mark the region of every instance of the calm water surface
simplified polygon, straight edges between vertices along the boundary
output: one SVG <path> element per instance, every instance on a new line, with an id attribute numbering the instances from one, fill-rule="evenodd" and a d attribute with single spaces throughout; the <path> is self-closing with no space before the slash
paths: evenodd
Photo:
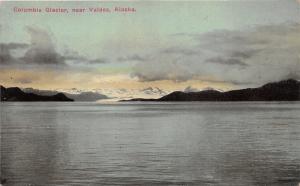
<path id="1" fill-rule="evenodd" d="M 7 185 L 36 185 L 40 186 L 55 185 L 200 185 L 249 186 L 253 185 L 298 186 L 300 179 L 300 102 L 270 103 L 215 103 L 203 102 L 201 103 L 127 103 L 110 104 L 88 103 L 0 103 L 1 125 L 1 177 L 7 179 Z"/>

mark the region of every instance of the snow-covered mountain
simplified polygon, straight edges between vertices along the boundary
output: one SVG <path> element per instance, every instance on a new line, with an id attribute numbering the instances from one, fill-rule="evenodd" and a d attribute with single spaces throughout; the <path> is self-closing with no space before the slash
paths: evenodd
<path id="1" fill-rule="evenodd" d="M 87 91 L 80 91 L 76 89 L 72 89 L 72 91 L 64 90 L 61 91 L 57 90 L 42 90 L 30 88 L 24 88 L 23 91 L 27 93 L 33 93 L 39 95 L 47 96 L 51 96 L 61 92 L 67 96 L 68 97 L 75 100 L 76 101 L 95 101 L 105 99 L 109 99 L 109 97 L 105 95 L 101 94 L 97 92 Z"/>
<path id="2" fill-rule="evenodd" d="M 187 87 L 182 91 L 186 93 L 193 92 L 197 92 L 207 90 L 214 90 L 219 92 L 223 92 L 223 90 L 210 87 L 208 87 L 200 89 L 189 86 Z"/>

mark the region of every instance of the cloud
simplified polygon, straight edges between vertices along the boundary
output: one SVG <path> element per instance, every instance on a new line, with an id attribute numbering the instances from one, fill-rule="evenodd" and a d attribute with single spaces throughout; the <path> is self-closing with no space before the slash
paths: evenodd
<path id="1" fill-rule="evenodd" d="M 75 54 L 71 55 L 66 55 L 64 56 L 64 60 L 70 61 L 74 61 L 79 62 L 85 61 L 88 59 L 86 57 L 78 55 L 79 54 Z"/>
<path id="2" fill-rule="evenodd" d="M 30 36 L 31 40 L 31 44 L 29 49 L 27 50 L 25 54 L 21 59 L 27 63 L 45 65 L 65 65 L 64 58 L 63 56 L 56 52 L 52 39 L 46 30 L 44 30 L 37 28 L 29 26 L 28 27 L 27 25 L 26 30 Z"/>
<path id="3" fill-rule="evenodd" d="M 121 62 L 136 61 L 145 61 L 146 59 L 146 58 L 136 54 L 132 55 L 130 55 L 123 57 L 121 57 L 117 58 L 117 61 Z"/>
<path id="4" fill-rule="evenodd" d="M 27 65 L 65 65 L 64 59 L 65 58 L 55 51 L 55 47 L 51 38 L 47 31 L 38 28 L 27 26 L 26 30 L 30 37 L 30 44 L 26 43 L 0 43 L 0 64 L 23 67 Z M 20 57 L 17 57 L 13 51 L 15 50 L 24 50 L 24 54 Z"/>
<path id="5" fill-rule="evenodd" d="M 178 54 L 190 56 L 190 55 L 194 55 L 198 54 L 199 56 L 199 50 L 198 52 L 192 49 L 189 49 L 177 47 L 173 47 L 169 48 L 162 50 L 162 53 L 169 54 Z"/>
<path id="6" fill-rule="evenodd" d="M 29 45 L 25 43 L 0 43 L 0 46 L 1 48 L 5 48 L 9 50 L 19 49 L 23 49 L 28 47 Z"/>
<path id="7" fill-rule="evenodd" d="M 77 64 L 89 65 L 90 63 L 91 65 L 100 64 L 108 63 L 108 60 L 104 58 L 97 58 L 91 59 L 85 56 L 80 55 L 78 52 L 74 51 L 67 51 L 67 52 L 63 57 L 64 60 L 66 61 L 70 61 L 74 62 L 75 66 Z"/>
<path id="8" fill-rule="evenodd" d="M 13 57 L 11 55 L 9 47 L 6 47 L 8 46 L 4 44 L 0 44 L 0 64 L 8 64 L 13 61 L 14 61 Z"/>
<path id="9" fill-rule="evenodd" d="M 251 57 L 257 53 L 258 52 L 260 51 L 254 50 L 249 50 L 247 51 L 234 51 L 231 56 L 231 57 L 236 58 L 243 59 L 247 59 Z"/>
<path id="10" fill-rule="evenodd" d="M 14 63 L 18 60 L 10 54 L 12 50 L 24 49 L 28 47 L 28 44 L 22 43 L 0 43 L 0 65 L 3 64 L 7 65 L 11 63 Z"/>
<path id="11" fill-rule="evenodd" d="M 239 85 L 250 84 L 256 85 L 292 77 L 299 79 L 300 73 L 300 24 L 296 23 L 285 23 L 287 24 L 260 26 L 254 27 L 247 30 L 218 30 L 200 34 L 181 33 L 170 37 L 182 40 L 179 44 L 148 54 L 152 57 L 136 64 L 132 76 L 136 77 L 141 81 L 150 81 L 163 80 L 184 81 L 193 79 L 200 80 L 226 82 Z"/>
<path id="12" fill-rule="evenodd" d="M 244 62 L 243 63 L 240 59 L 232 58 L 226 59 L 219 57 L 215 58 L 213 58 L 206 60 L 206 62 L 211 63 L 221 64 L 226 65 L 236 65 L 244 67 L 249 65 L 248 64 Z"/>
<path id="13" fill-rule="evenodd" d="M 139 91 L 141 92 L 148 95 L 160 95 L 162 96 L 167 94 L 165 91 L 157 87 L 147 87 L 149 88 L 145 88 Z"/>
<path id="14" fill-rule="evenodd" d="M 56 49 L 55 45 L 51 36 L 48 32 L 49 31 L 38 28 L 30 26 L 26 26 L 26 30 L 30 37 L 30 44 L 24 43 L 0 43 L 0 65 L 9 65 L 14 67 L 18 66 L 22 68 L 27 66 L 44 67 L 54 66 L 57 67 L 67 67 L 72 68 L 79 64 L 86 65 L 93 65 L 106 63 L 109 61 L 104 58 L 97 58 L 91 59 L 85 56 L 81 55 L 77 52 L 68 50 L 64 54 L 60 54 Z M 25 50 L 23 56 L 19 57 L 14 56 L 12 53 L 13 50 L 21 50 L 19 49 Z M 70 61 L 71 61 L 72 66 L 68 66 L 68 65 Z"/>
<path id="15" fill-rule="evenodd" d="M 86 61 L 90 64 L 102 64 L 110 62 L 105 58 L 96 58 L 94 59 L 90 59 Z"/>

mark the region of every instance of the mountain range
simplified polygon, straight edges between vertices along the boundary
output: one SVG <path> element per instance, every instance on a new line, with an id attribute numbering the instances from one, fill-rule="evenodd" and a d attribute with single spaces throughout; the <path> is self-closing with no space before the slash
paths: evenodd
<path id="1" fill-rule="evenodd" d="M 68 97 L 74 100 L 75 101 L 86 101 L 91 102 L 104 99 L 109 99 L 109 97 L 105 95 L 96 92 L 86 91 L 82 91 L 84 92 L 73 93 L 61 92 L 62 93 L 64 94 Z M 52 96 L 56 94 L 60 93 L 59 91 L 46 90 L 42 90 L 30 88 L 23 88 L 25 89 L 21 89 L 26 93 L 33 93 L 39 95 L 48 96 Z"/>
<path id="2" fill-rule="evenodd" d="M 128 100 L 121 100 L 124 101 L 192 101 L 300 101 L 300 82 L 293 79 L 290 79 L 277 82 L 269 83 L 257 88 L 250 88 L 235 90 L 224 92 L 212 89 L 194 92 L 188 92 L 176 91 L 161 97 L 157 99 L 152 99 L 136 98 Z M 96 101 L 102 99 L 109 99 L 108 97 L 102 94 L 95 92 L 81 92 L 77 94 L 65 93 L 55 91 L 41 90 L 29 88 L 21 89 L 17 87 L 6 88 L 2 86 L 0 86 L 1 101 Z M 153 92 L 158 90 L 151 89 L 147 89 L 146 92 L 148 91 Z"/>
<path id="3" fill-rule="evenodd" d="M 38 94 L 30 93 L 26 93 L 19 88 L 17 87 L 6 88 L 2 86 L 0 86 L 0 93 L 1 101 L 74 101 L 74 100 L 69 98 L 65 95 L 62 93 L 58 93 L 54 95 L 50 96 L 36 95 Z"/>
<path id="4" fill-rule="evenodd" d="M 277 82 L 269 83 L 257 88 L 250 88 L 237 90 L 233 90 L 225 92 L 221 92 L 216 90 L 210 90 L 212 89 L 196 92 L 188 92 L 176 91 L 157 99 L 149 99 L 137 98 L 126 101 L 300 101 L 300 82 L 296 80 L 292 79 L 287 79 L 289 80 L 285 80 Z"/>

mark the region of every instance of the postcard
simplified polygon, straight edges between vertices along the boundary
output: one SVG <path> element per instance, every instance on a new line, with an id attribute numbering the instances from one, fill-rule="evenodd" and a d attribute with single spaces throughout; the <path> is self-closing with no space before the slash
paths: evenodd
<path id="1" fill-rule="evenodd" d="M 58 186 L 77 185 L 104 186 L 109 185 L 150 186 L 300 186 L 300 9 L 300 0 L 232 0 L 194 1 L 21 1 L 0 1 L 0 150 L 0 186 Z"/>

